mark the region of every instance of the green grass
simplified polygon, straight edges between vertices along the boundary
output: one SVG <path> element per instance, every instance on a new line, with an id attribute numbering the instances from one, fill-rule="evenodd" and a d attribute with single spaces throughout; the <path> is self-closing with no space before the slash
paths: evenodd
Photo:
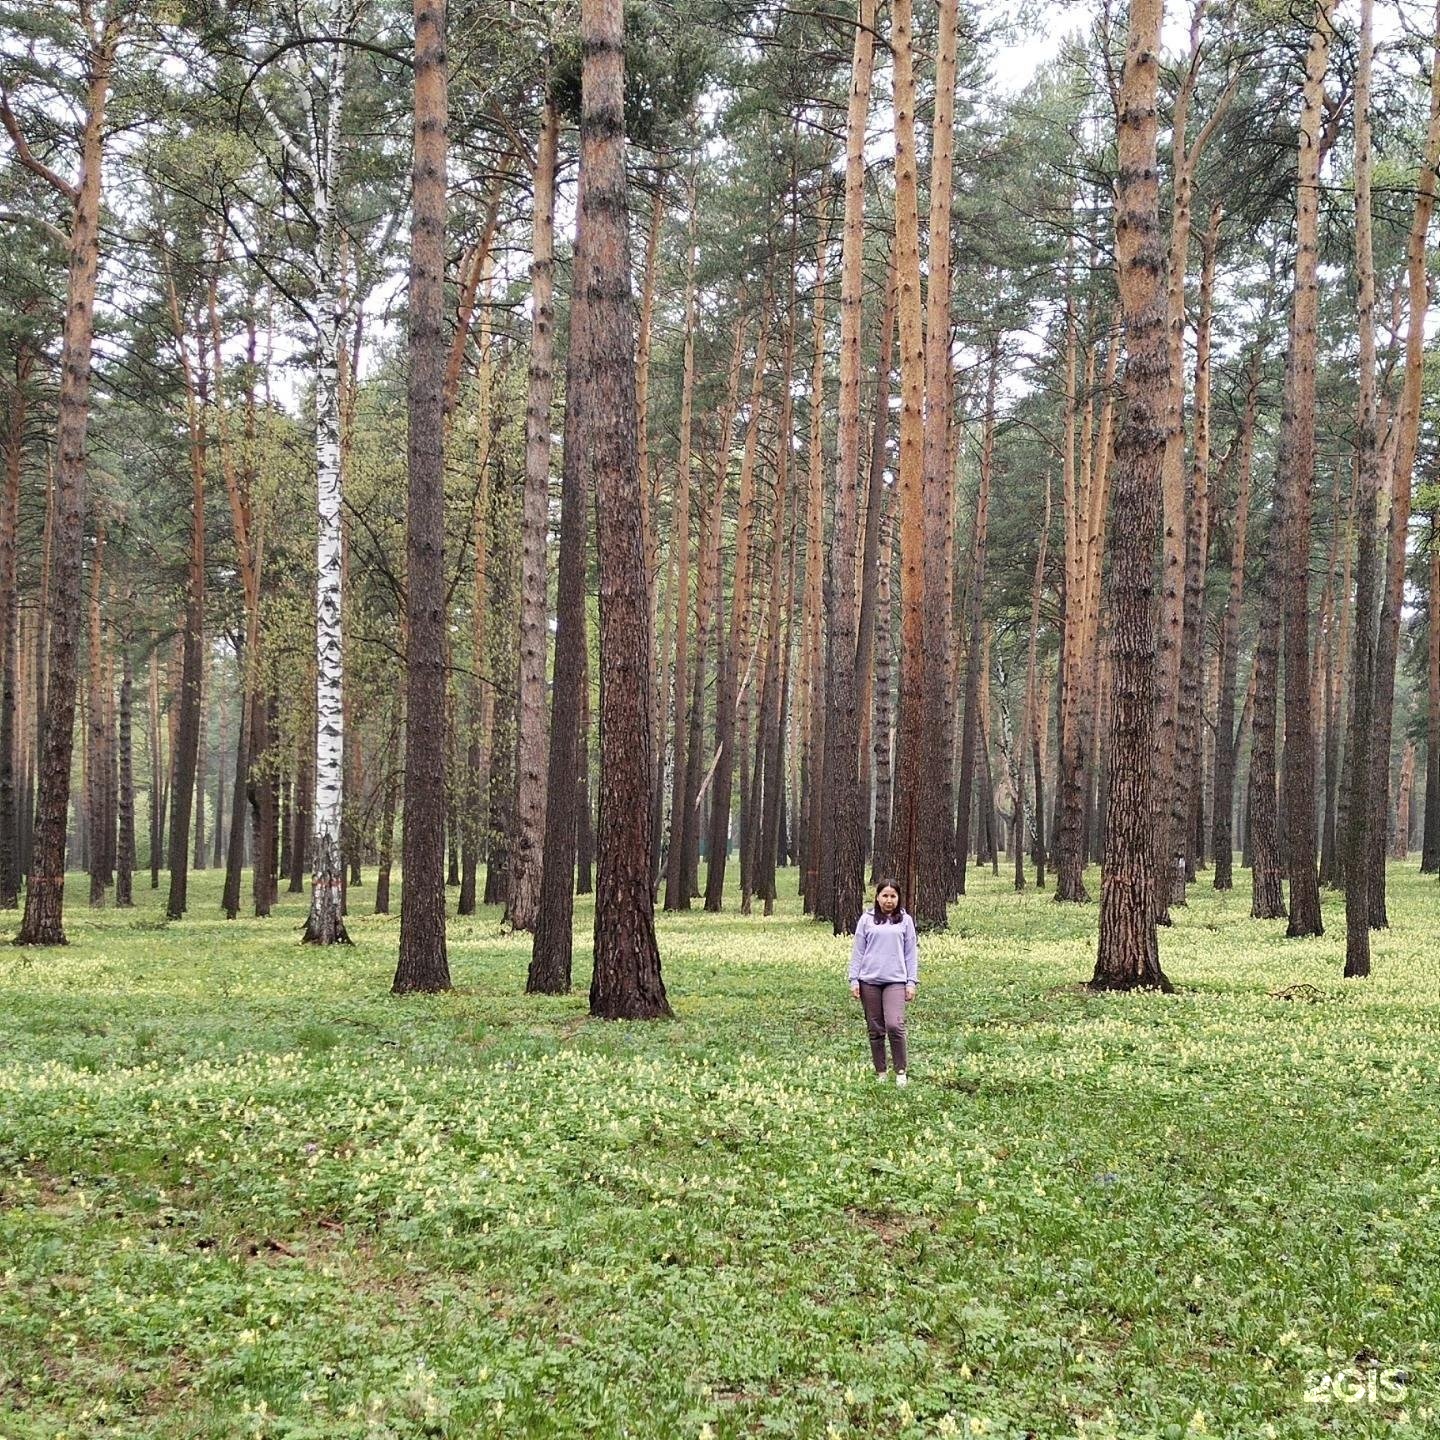
<path id="1" fill-rule="evenodd" d="M 1332 897 L 1324 940 L 1297 943 L 1248 918 L 1248 887 L 1219 898 L 1202 883 L 1161 946 L 1177 995 L 1085 996 L 1097 916 L 978 875 L 945 936 L 924 937 L 909 1091 L 874 1086 L 841 943 L 797 914 L 663 919 L 660 936 L 675 1022 L 628 1025 L 589 1021 L 584 939 L 572 997 L 525 998 L 526 944 L 501 935 L 494 911 L 449 927 L 454 995 L 391 999 L 398 921 L 367 916 L 370 888 L 353 892 L 355 949 L 323 953 L 296 944 L 304 900 L 292 896 L 268 922 L 219 919 L 217 876 L 196 877 L 191 918 L 165 926 L 153 891 L 131 912 L 72 910 L 67 950 L 0 952 L 0 1438 L 100 1437 L 729 1436 L 1299 1437 L 1440 1435 L 1440 1121 L 1435 1088 L 1440 1062 L 1440 893 L 1409 867 L 1392 875 L 1393 930 L 1377 938 L 1374 979 L 1342 983 L 1343 919 Z M 1339 1399 L 1316 1378 L 1359 1366 L 1403 1369 L 1407 1384 L 1342 1382 Z M 1319 987 L 1316 1003 L 1270 995 L 1300 981 Z"/>

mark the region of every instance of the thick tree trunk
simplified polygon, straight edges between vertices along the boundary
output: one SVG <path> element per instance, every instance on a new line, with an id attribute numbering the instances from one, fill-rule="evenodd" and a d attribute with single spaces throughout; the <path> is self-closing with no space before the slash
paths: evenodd
<path id="1" fill-rule="evenodd" d="M 1293 393 L 1288 413 L 1292 429 L 1290 444 L 1282 449 L 1290 464 L 1279 471 L 1277 482 L 1288 490 L 1287 522 L 1280 553 L 1284 592 L 1285 724 L 1284 774 L 1285 852 L 1290 885 L 1288 937 L 1323 934 L 1318 881 L 1314 729 L 1310 673 L 1309 598 L 1308 584 L 1315 457 L 1315 402 L 1318 294 L 1318 216 L 1321 125 L 1334 0 L 1319 0 L 1307 56 L 1305 89 L 1300 120 L 1296 226 L 1297 248 L 1292 322 L 1293 358 L 1289 373 Z"/>
<path id="2" fill-rule="evenodd" d="M 1349 725 L 1345 767 L 1352 793 L 1343 834 L 1346 923 L 1345 978 L 1367 977 L 1371 969 L 1369 913 L 1373 856 L 1370 830 L 1376 816 L 1361 787 L 1357 793 L 1352 778 L 1373 773 L 1371 746 L 1375 704 L 1376 616 L 1378 582 L 1377 515 L 1379 484 L 1376 413 L 1377 362 L 1374 319 L 1375 279 L 1371 198 L 1373 167 L 1371 143 L 1370 104 L 1373 63 L 1373 0 L 1361 0 L 1361 27 L 1354 102 L 1355 128 L 1355 255 L 1359 357 L 1355 462 L 1357 550 Z"/>
<path id="3" fill-rule="evenodd" d="M 73 206 L 69 234 L 67 290 L 63 324 L 55 480 L 54 554 L 48 601 L 49 651 L 46 665 L 43 754 L 38 779 L 34 848 L 19 944 L 64 944 L 63 897 L 77 681 L 77 651 L 83 605 L 82 576 L 85 507 L 86 441 L 96 279 L 99 255 L 99 212 L 106 99 L 121 22 L 112 12 L 89 65 L 79 184 L 62 192 Z"/>
<path id="4" fill-rule="evenodd" d="M 1124 70 L 1118 97 L 1118 182 L 1116 206 L 1116 249 L 1126 352 L 1123 419 L 1116 438 L 1112 590 L 1114 691 L 1110 729 L 1109 774 L 1098 953 L 1092 989 L 1170 988 L 1160 964 L 1156 935 L 1154 844 L 1150 788 L 1155 702 L 1154 562 L 1154 543 L 1166 433 L 1165 414 L 1168 373 L 1156 157 L 1156 103 L 1162 0 L 1132 0 Z"/>
<path id="5" fill-rule="evenodd" d="M 863 906 L 864 819 L 859 791 L 857 690 L 855 672 L 857 628 L 855 601 L 860 469 L 860 376 L 863 287 L 865 140 L 873 68 L 875 0 L 858 0 L 846 134 L 847 149 L 840 291 L 841 323 L 834 521 L 829 559 L 828 629 L 824 702 L 824 752 L 821 768 L 821 832 L 824 837 L 816 913 L 829 916 L 836 934 L 853 932 Z"/>
<path id="6" fill-rule="evenodd" d="M 651 1018 L 670 1014 L 655 937 L 651 881 L 650 802 L 652 655 L 642 532 L 634 522 L 642 504 L 636 454 L 634 336 L 628 251 L 624 113 L 623 0 L 581 0 L 581 36 L 583 53 L 576 283 L 586 296 L 580 393 L 567 399 L 582 407 L 581 486 L 595 490 L 600 584 L 600 790 L 594 965 L 590 996 L 590 1014 L 602 1018 Z"/>
<path id="7" fill-rule="evenodd" d="M 548 546 L 551 413 L 554 385 L 554 320 L 553 297 L 555 181 L 560 113 L 552 100 L 543 109 L 534 180 L 534 211 L 531 274 L 532 322 L 526 425 L 525 474 L 521 522 L 521 578 L 515 826 L 510 848 L 506 920 L 512 929 L 533 931 L 539 902 L 546 809 L 547 720 L 545 698 L 548 643 Z"/>
<path id="8" fill-rule="evenodd" d="M 447 135 L 448 113 L 445 0 L 414 0 L 415 53 L 412 239 L 409 284 L 409 440 L 408 444 L 405 753 L 401 918 L 399 956 L 392 989 L 396 993 L 448 991 L 451 984 L 445 937 L 444 849 L 445 633 L 443 394 Z"/>
<path id="9" fill-rule="evenodd" d="M 897 496 L 900 520 L 901 570 L 901 662 L 893 850 L 902 901 L 919 925 L 930 928 L 945 924 L 945 886 L 935 895 L 932 869 L 921 861 L 939 836 L 930 832 L 925 794 L 938 783 L 929 770 L 935 747 L 927 742 L 927 676 L 936 659 L 926 653 L 926 621 L 925 395 L 926 361 L 923 333 L 919 241 L 912 13 L 911 0 L 898 0 L 892 7 L 896 173 L 896 261 L 898 292 L 901 406 Z"/>
<path id="10" fill-rule="evenodd" d="M 953 641 L 949 619 L 954 605 L 954 467 L 952 461 L 952 392 L 950 251 L 958 17 L 957 0 L 939 0 L 936 17 L 935 95 L 931 143 L 924 354 L 923 515 L 929 541 L 923 552 L 922 646 L 929 661 L 920 668 L 922 728 L 929 750 L 920 760 L 928 777 L 918 795 L 920 847 L 915 855 L 915 921 L 924 928 L 945 928 L 947 900 L 958 880 L 959 853 L 952 820 L 955 720 L 949 658 Z M 992 374 L 997 353 L 992 349 Z"/>

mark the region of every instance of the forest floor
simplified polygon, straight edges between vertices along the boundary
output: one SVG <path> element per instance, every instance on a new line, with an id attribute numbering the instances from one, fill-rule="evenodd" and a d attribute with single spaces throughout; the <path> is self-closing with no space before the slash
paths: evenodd
<path id="1" fill-rule="evenodd" d="M 221 1437 L 742 1436 L 1282 1437 L 1440 1435 L 1440 888 L 1412 863 L 1391 873 L 1393 929 L 1376 938 L 1374 979 L 1344 983 L 1342 906 L 1328 896 L 1324 940 L 1297 943 L 1248 918 L 1248 876 L 1226 897 L 1200 883 L 1161 946 L 1176 995 L 1087 996 L 1097 914 L 978 874 L 947 935 L 924 937 L 909 1090 L 874 1084 L 842 942 L 800 917 L 790 872 L 782 915 L 665 917 L 659 932 L 675 1021 L 621 1025 L 586 1018 L 590 908 L 581 902 L 575 994 L 561 999 L 522 995 L 529 945 L 501 934 L 496 911 L 449 926 L 453 995 L 392 999 L 398 919 L 369 917 L 370 887 L 351 891 L 353 948 L 324 954 L 297 944 L 303 896 L 264 922 L 220 919 L 217 874 L 195 877 L 191 916 L 166 925 L 157 891 L 128 913 L 72 907 L 67 950 L 0 952 L 0 1438 Z"/>

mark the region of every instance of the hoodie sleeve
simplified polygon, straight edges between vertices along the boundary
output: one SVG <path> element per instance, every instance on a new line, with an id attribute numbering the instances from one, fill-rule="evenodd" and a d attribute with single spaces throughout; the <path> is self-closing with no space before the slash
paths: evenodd
<path id="1" fill-rule="evenodd" d="M 918 983 L 918 944 L 913 919 L 907 915 L 905 921 L 905 933 L 904 940 L 907 983 L 914 985 Z"/>
<path id="2" fill-rule="evenodd" d="M 866 939 L 871 918 L 863 911 L 856 925 L 849 968 L 849 982 L 854 984 L 859 978 L 860 966 L 866 947 Z"/>

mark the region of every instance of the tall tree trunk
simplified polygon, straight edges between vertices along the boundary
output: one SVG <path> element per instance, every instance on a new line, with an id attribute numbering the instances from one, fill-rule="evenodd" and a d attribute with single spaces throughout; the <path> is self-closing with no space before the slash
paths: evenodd
<path id="1" fill-rule="evenodd" d="M 1237 487 L 1229 538 L 1230 558 L 1229 585 L 1219 644 L 1219 675 L 1216 708 L 1215 769 L 1212 838 L 1214 861 L 1213 887 L 1221 891 L 1233 888 L 1233 830 L 1234 782 L 1239 749 L 1235 721 L 1235 691 L 1239 652 L 1239 636 L 1253 467 L 1254 435 L 1258 406 L 1262 344 L 1258 340 L 1251 353 L 1245 403 L 1238 438 Z"/>
<path id="2" fill-rule="evenodd" d="M 674 501 L 673 542 L 678 548 L 676 587 L 676 625 L 674 660 L 671 811 L 665 877 L 664 910 L 689 909 L 688 883 L 684 868 L 688 766 L 687 733 L 690 706 L 701 707 L 703 696 L 686 688 L 689 684 L 688 622 L 691 534 L 691 475 L 696 314 L 696 268 L 698 252 L 698 170 L 691 178 L 689 190 L 689 221 L 684 319 L 684 342 L 678 461 Z M 698 651 L 705 643 L 697 626 L 696 643 Z"/>
<path id="3" fill-rule="evenodd" d="M 274 726 L 274 697 L 261 690 L 253 696 L 251 753 L 253 757 L 249 796 L 255 828 L 255 852 L 252 869 L 252 901 L 256 918 L 267 918 L 277 900 L 277 875 L 280 817 L 278 780 L 272 767 L 262 763 L 269 749 Z"/>
<path id="4" fill-rule="evenodd" d="M 548 640 L 548 544 L 551 413 L 554 384 L 554 321 L 553 298 L 555 177 L 558 146 L 559 112 L 552 99 L 543 108 L 534 180 L 534 212 L 531 274 L 532 326 L 526 425 L 525 474 L 521 523 L 521 581 L 515 829 L 510 846 L 506 920 L 512 929 L 528 931 L 534 929 L 539 901 L 546 812 L 547 721 L 545 699 Z"/>
<path id="5" fill-rule="evenodd" d="M 825 717 L 821 827 L 826 844 L 817 913 L 829 915 L 836 934 L 854 932 L 863 905 L 864 822 L 859 791 L 855 589 L 860 465 L 860 376 L 863 288 L 865 141 L 873 67 L 875 0 L 858 0 L 846 134 L 847 149 L 840 291 L 841 328 L 834 520 L 830 553 L 829 629 L 825 688 Z"/>
<path id="6" fill-rule="evenodd" d="M 926 544 L 924 407 L 926 360 L 923 333 L 919 245 L 912 0 L 896 0 L 892 7 L 891 46 L 894 58 L 896 252 L 901 390 L 901 408 L 897 495 L 900 517 L 901 573 L 901 661 L 893 847 L 902 903 L 926 929 L 945 924 L 943 886 L 937 903 L 931 887 L 929 866 L 922 885 L 921 858 L 938 837 L 929 834 L 924 792 L 934 787 L 935 777 L 927 771 L 933 754 L 926 737 L 927 674 L 934 662 L 926 653 Z"/>
<path id="7" fill-rule="evenodd" d="M 588 648 L 584 656 L 580 696 L 580 727 L 577 741 L 576 802 L 576 895 L 591 895 L 594 889 L 594 857 L 595 845 L 594 810 L 590 777 L 591 737 L 591 700 Z"/>
<path id="8" fill-rule="evenodd" d="M 54 555 L 48 602 L 49 650 L 46 664 L 43 756 L 39 775 L 33 855 L 19 944 L 62 944 L 65 860 L 77 683 L 77 650 L 83 605 L 82 576 L 85 506 L 86 440 L 96 278 L 99 255 L 99 211 L 105 115 L 111 72 L 122 21 L 112 10 L 87 65 L 85 115 L 78 186 L 50 177 L 72 208 L 69 233 L 67 289 L 63 325 L 55 481 Z M 3 114 L 8 128 L 14 127 L 7 103 Z"/>
<path id="9" fill-rule="evenodd" d="M 206 868 L 207 857 L 205 807 L 208 725 L 208 711 L 210 700 L 210 679 L 212 670 L 202 638 L 201 663 L 200 704 L 197 716 L 197 725 L 193 839 L 191 868 L 198 871 Z"/>
<path id="10" fill-rule="evenodd" d="M 1171 905 L 1186 904 L 1185 888 L 1191 867 L 1192 809 L 1203 788 L 1203 728 L 1201 694 L 1205 618 L 1204 614 L 1210 535 L 1209 471 L 1210 459 L 1210 353 L 1215 261 L 1222 211 L 1218 202 L 1212 204 L 1202 243 L 1199 313 L 1197 318 L 1194 408 L 1194 449 L 1186 516 L 1184 591 L 1175 750 L 1175 769 L 1170 785 L 1169 829 L 1172 852 L 1168 899 Z"/>
<path id="11" fill-rule="evenodd" d="M 103 907 L 107 885 L 105 866 L 105 733 L 102 691 L 104 672 L 102 647 L 103 635 L 101 602 L 106 534 L 104 520 L 98 520 L 91 566 L 91 579 L 88 612 L 88 643 L 86 728 L 87 734 L 85 778 L 85 823 L 89 869 L 89 902 L 92 908 Z"/>
<path id="12" fill-rule="evenodd" d="M 160 256 L 166 279 L 172 335 L 183 377 L 191 480 L 191 530 L 178 695 L 172 695 L 172 707 L 179 707 L 172 753 L 170 823 L 168 850 L 169 888 L 165 913 L 173 920 L 184 916 L 188 903 L 188 873 L 191 861 L 191 829 L 199 769 L 203 703 L 205 539 L 205 487 L 208 463 L 209 361 L 204 343 L 197 344 L 197 356 L 192 364 L 185 315 L 167 251 Z"/>
<path id="13" fill-rule="evenodd" d="M 456 914 L 466 916 L 476 913 L 478 867 L 485 840 L 483 822 L 492 752 L 490 735 L 493 692 L 489 674 L 490 631 L 488 626 L 490 475 L 492 450 L 503 418 L 492 402 L 492 361 L 493 327 L 491 299 L 492 278 L 487 262 L 483 295 L 478 379 L 476 482 L 471 518 L 472 581 L 471 593 L 470 675 L 466 704 L 466 765 L 461 781 L 461 879 Z"/>
<path id="14" fill-rule="evenodd" d="M 1355 130 L 1355 258 L 1359 355 L 1355 466 L 1357 548 L 1349 726 L 1345 765 L 1353 800 L 1347 807 L 1344 840 L 1344 873 L 1346 916 L 1345 978 L 1367 977 L 1371 968 L 1369 916 L 1373 854 L 1370 832 L 1376 809 L 1365 800 L 1363 784 L 1356 792 L 1352 777 L 1372 774 L 1371 750 L 1375 700 L 1376 612 L 1378 583 L 1377 512 L 1379 485 L 1376 414 L 1377 363 L 1374 319 L 1375 277 L 1371 196 L 1373 169 L 1370 110 L 1373 63 L 1373 0 L 1361 0 L 1361 27 L 1354 102 Z"/>
<path id="15" fill-rule="evenodd" d="M 875 791 L 871 856 L 871 877 L 877 883 L 888 878 L 891 868 L 892 759 L 893 729 L 892 661 L 893 651 L 891 592 L 892 548 L 892 524 L 887 513 L 881 520 L 879 575 L 877 581 L 873 735 Z"/>
<path id="16" fill-rule="evenodd" d="M 1431 509 L 1429 529 L 1429 581 L 1427 599 L 1427 726 L 1424 824 L 1421 873 L 1433 873 L 1440 868 L 1440 510 Z M 0 794 L 3 794 L 3 779 L 0 779 Z"/>
<path id="17" fill-rule="evenodd" d="M 793 610 L 792 586 L 786 576 L 787 553 L 790 549 L 790 461 L 793 445 L 793 389 L 797 313 L 795 276 L 800 262 L 796 240 L 798 202 L 792 161 L 792 206 L 790 272 L 786 310 L 786 328 L 781 369 L 782 389 L 777 427 L 775 481 L 772 494 L 772 527 L 766 627 L 766 658 L 755 755 L 755 803 L 753 807 L 752 886 L 767 916 L 774 913 L 781 792 L 783 788 L 785 677 L 788 642 L 785 619 Z"/>
<path id="18" fill-rule="evenodd" d="M 1426 876 L 1440 870 L 1440 510 L 1430 510 L 1430 591 L 1426 597 L 1426 627 L 1428 634 L 1426 652 L 1426 818 L 1420 853 L 1420 873 Z"/>
<path id="19" fill-rule="evenodd" d="M 159 661 L 157 648 L 150 654 L 148 698 L 150 779 L 148 808 L 149 813 L 150 889 L 158 889 L 165 803 L 160 705 Z"/>
<path id="20" fill-rule="evenodd" d="M 413 113 L 412 232 L 409 284 L 409 370 L 408 413 L 406 736 L 402 852 L 403 881 L 399 955 L 393 993 L 448 991 L 451 984 L 445 937 L 444 849 L 445 635 L 443 392 L 447 135 L 448 113 L 445 0 L 414 0 L 415 70 Z"/>
<path id="21" fill-rule="evenodd" d="M 915 855 L 915 923 L 925 928 L 943 928 L 947 922 L 946 901 L 958 878 L 959 855 L 951 815 L 955 717 L 946 656 L 953 642 L 949 623 L 954 601 L 954 489 L 952 455 L 952 396 L 950 247 L 958 16 L 957 0 L 938 0 L 935 91 L 931 147 L 924 354 L 923 517 L 930 542 L 924 548 L 921 566 L 923 581 L 921 632 L 924 654 L 932 658 L 915 677 L 922 689 L 922 729 L 929 750 L 920 759 L 929 778 L 920 788 L 917 801 L 920 845 Z"/>
<path id="22" fill-rule="evenodd" d="M 228 713 L 222 700 L 217 694 L 216 708 L 219 731 L 215 752 L 215 777 L 214 810 L 211 823 L 212 837 L 211 865 L 218 870 L 224 863 L 224 821 L 225 763 L 228 746 Z M 212 661 L 211 670 L 213 678 L 214 666 Z"/>
<path id="23" fill-rule="evenodd" d="M 1290 887 L 1288 937 L 1323 934 L 1318 881 L 1314 731 L 1310 674 L 1309 599 L 1308 583 L 1315 456 L 1315 386 L 1318 296 L 1318 209 L 1322 112 L 1334 0 L 1319 0 L 1306 62 L 1306 77 L 1300 122 L 1296 228 L 1297 246 L 1292 332 L 1290 444 L 1281 448 L 1290 463 L 1279 471 L 1278 482 L 1288 490 L 1287 523 L 1280 554 L 1284 591 L 1285 721 L 1284 775 L 1285 851 Z"/>
<path id="24" fill-rule="evenodd" d="M 579 811 L 588 808 L 588 782 L 583 799 L 578 781 L 583 711 L 586 707 L 588 638 L 586 625 L 585 562 L 588 539 L 588 498 L 580 451 L 583 436 L 581 408 L 569 399 L 584 391 L 580 366 L 587 362 L 586 327 L 589 298 L 577 283 L 571 299 L 561 506 L 555 669 L 549 745 L 544 844 L 540 896 L 526 986 L 527 993 L 568 994 L 572 984 L 574 884 Z"/>
<path id="25" fill-rule="evenodd" d="M 769 342 L 771 293 L 768 281 L 762 299 L 762 310 L 750 390 L 745 444 L 741 462 L 736 530 L 736 552 L 728 636 L 721 662 L 716 701 L 716 743 L 718 762 L 714 769 L 704 910 L 717 913 L 723 906 L 737 752 L 743 751 L 744 740 L 737 722 L 744 704 L 739 667 L 749 649 L 754 515 L 754 484 L 761 406 Z"/>
<path id="26" fill-rule="evenodd" d="M 1152 621 L 1154 577 L 1153 550 L 1166 437 L 1165 422 L 1168 371 L 1156 156 L 1158 59 L 1163 0 L 1131 0 L 1124 70 L 1118 96 L 1118 178 L 1115 239 L 1126 354 L 1123 418 L 1115 443 L 1115 520 L 1112 564 L 1113 688 L 1099 942 L 1092 989 L 1170 988 L 1160 964 L 1156 935 L 1154 843 L 1150 787 L 1154 718 L 1155 633 Z"/>
<path id="27" fill-rule="evenodd" d="M 1375 811 L 1371 819 L 1370 928 L 1387 928 L 1384 849 L 1390 782 L 1390 755 L 1393 729 L 1395 680 L 1402 610 L 1413 471 L 1418 445 L 1424 359 L 1424 335 L 1428 304 L 1426 241 L 1436 196 L 1436 167 L 1440 160 L 1440 8 L 1438 4 L 1433 30 L 1437 38 L 1432 65 L 1428 128 L 1407 249 L 1408 315 L 1402 395 L 1395 428 L 1391 507 L 1387 536 L 1387 556 L 1376 649 L 1375 698 L 1369 794 Z"/>
<path id="28" fill-rule="evenodd" d="M 5 489 L 0 504 L 0 909 L 15 909 L 18 904 L 22 855 L 16 775 L 17 741 L 23 744 L 23 730 L 16 726 L 18 654 L 20 643 L 17 558 L 21 481 L 30 381 L 34 366 L 34 353 L 22 342 L 18 343 L 5 438 Z"/>
<path id="29" fill-rule="evenodd" d="M 384 758 L 385 774 L 378 850 L 374 913 L 387 916 L 390 912 L 390 897 L 393 861 L 394 827 L 399 798 L 400 780 L 400 768 L 396 756 L 387 753 Z M 396 740 L 403 745 L 403 738 L 397 735 Z"/>
<path id="30" fill-rule="evenodd" d="M 1016 830 L 1016 890 L 1025 889 L 1024 860 L 1026 833 L 1025 769 L 1027 762 L 1031 765 L 1034 803 L 1031 830 L 1036 868 L 1036 888 L 1044 888 L 1044 864 L 1043 763 L 1039 734 L 1040 719 L 1037 662 L 1041 602 L 1043 593 L 1051 517 L 1051 476 L 1046 472 L 1043 517 L 1039 534 L 1033 582 L 1022 719 L 1016 742 L 1017 755 Z"/>
<path id="31" fill-rule="evenodd" d="M 825 639 L 827 588 L 825 580 L 824 499 L 824 404 L 827 361 L 825 334 L 830 232 L 829 191 L 822 189 L 816 255 L 816 276 L 812 302 L 812 357 L 809 396 L 809 439 L 806 490 L 806 545 L 804 623 L 801 660 L 802 682 L 800 697 L 803 712 L 800 759 L 801 799 L 797 827 L 801 835 L 801 873 L 799 885 L 805 913 L 824 917 L 832 907 L 829 896 L 821 894 L 822 852 L 827 843 L 822 829 L 825 735 L 824 687 L 826 654 Z"/>
<path id="32" fill-rule="evenodd" d="M 649 630 L 655 649 L 652 661 L 651 734 L 654 749 L 651 758 L 651 857 L 652 891 L 659 887 L 663 819 L 665 676 L 669 606 L 668 587 L 674 565 L 667 567 L 667 592 L 662 600 L 659 575 L 661 550 L 658 519 L 658 466 L 651 466 L 649 434 L 649 395 L 655 294 L 658 281 L 658 253 L 663 223 L 667 170 L 657 166 L 644 255 L 636 352 L 636 451 L 641 500 L 642 539 L 645 562 Z"/>
<path id="33" fill-rule="evenodd" d="M 995 449 L 995 401 L 999 359 L 999 338 L 992 335 L 987 380 L 982 451 L 972 540 L 968 602 L 965 688 L 957 816 L 956 879 L 958 894 L 965 895 L 971 811 L 976 775 L 976 747 L 984 722 L 981 699 L 985 577 L 987 558 L 989 501 Z"/>
<path id="34" fill-rule="evenodd" d="M 595 489 L 600 583 L 600 793 L 594 965 L 590 996 L 590 1013 L 601 1018 L 650 1018 L 670 1014 L 655 937 L 650 866 L 650 797 L 652 656 L 642 534 L 634 522 L 642 503 L 636 453 L 634 335 L 628 251 L 624 111 L 624 17 L 622 0 L 581 0 L 581 37 L 583 53 L 576 283 L 587 296 L 579 393 L 568 400 L 582 407 L 581 484 Z"/>
<path id="35" fill-rule="evenodd" d="M 135 859 L 134 791 L 132 752 L 132 717 L 133 669 L 130 644 L 127 637 L 121 641 L 121 675 L 118 718 L 118 829 L 116 855 L 114 903 L 117 908 L 130 908 L 133 904 L 133 872 Z"/>

